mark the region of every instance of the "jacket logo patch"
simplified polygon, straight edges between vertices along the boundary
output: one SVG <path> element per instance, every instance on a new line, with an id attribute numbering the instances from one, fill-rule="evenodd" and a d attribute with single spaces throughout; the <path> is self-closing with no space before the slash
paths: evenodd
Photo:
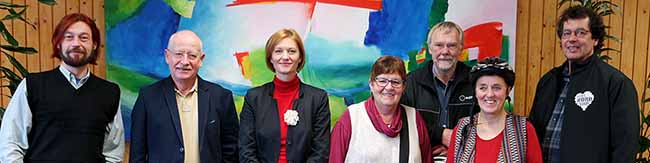
<path id="1" fill-rule="evenodd" d="M 576 104 L 581 107 L 583 111 L 586 111 L 587 107 L 593 102 L 595 98 L 593 94 L 589 91 L 584 91 L 586 92 L 576 94 L 575 98 L 574 99 Z"/>
<path id="2" fill-rule="evenodd" d="M 466 100 L 470 100 L 473 99 L 473 96 L 469 96 L 461 95 L 460 94 L 459 99 L 462 103 L 463 102 Z"/>

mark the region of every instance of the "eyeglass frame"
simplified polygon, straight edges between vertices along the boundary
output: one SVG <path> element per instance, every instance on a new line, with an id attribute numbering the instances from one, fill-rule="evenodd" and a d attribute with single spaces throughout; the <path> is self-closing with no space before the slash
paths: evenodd
<path id="1" fill-rule="evenodd" d="M 404 80 L 392 79 L 380 77 L 376 77 L 375 76 L 374 81 L 378 86 L 382 87 L 386 87 L 390 84 L 393 88 L 401 88 L 405 85 Z M 380 83 L 383 82 L 387 82 L 383 84 Z"/>
<path id="2" fill-rule="evenodd" d="M 572 36 L 576 36 L 578 38 L 586 38 L 587 35 L 591 33 L 591 31 L 586 29 L 580 28 L 579 29 L 573 30 L 563 30 L 561 34 L 561 39 L 568 39 Z"/>
<path id="3" fill-rule="evenodd" d="M 187 57 L 188 60 L 195 61 L 199 59 L 206 54 L 203 53 L 205 52 L 199 51 L 195 52 L 189 51 L 181 51 L 177 50 L 165 49 L 166 52 L 171 53 L 171 56 L 176 59 L 181 59 Z M 197 55 L 193 55 L 193 53 L 198 53 Z"/>

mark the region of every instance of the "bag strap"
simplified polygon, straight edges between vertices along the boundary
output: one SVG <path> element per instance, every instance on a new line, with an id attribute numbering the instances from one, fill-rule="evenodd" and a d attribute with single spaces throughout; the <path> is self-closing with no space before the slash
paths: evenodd
<path id="1" fill-rule="evenodd" d="M 402 163 L 408 163 L 409 149 L 409 131 L 407 115 L 406 114 L 405 109 L 400 106 L 399 109 L 401 113 L 402 127 L 402 128 L 400 132 L 400 141 L 399 158 L 399 162 Z"/>

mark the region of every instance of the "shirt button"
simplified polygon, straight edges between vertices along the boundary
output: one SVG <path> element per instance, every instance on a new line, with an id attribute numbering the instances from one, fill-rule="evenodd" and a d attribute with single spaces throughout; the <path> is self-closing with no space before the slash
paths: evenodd
<path id="1" fill-rule="evenodd" d="M 291 145 L 292 144 L 291 141 L 287 141 L 287 145 Z"/>
<path id="2" fill-rule="evenodd" d="M 181 147 L 179 150 L 180 153 L 183 153 L 184 152 L 184 148 Z"/>

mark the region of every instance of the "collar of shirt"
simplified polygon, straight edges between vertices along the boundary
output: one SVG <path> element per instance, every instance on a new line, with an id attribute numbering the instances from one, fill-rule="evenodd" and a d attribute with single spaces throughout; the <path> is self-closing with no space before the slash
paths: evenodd
<path id="1" fill-rule="evenodd" d="M 435 65 L 433 66 L 432 67 L 432 71 L 434 79 L 434 81 L 437 80 L 441 83 L 439 84 L 445 84 L 438 78 L 437 69 Z M 454 72 L 454 76 L 453 74 L 452 76 L 448 82 L 447 85 L 451 85 L 449 84 L 452 83 L 457 76 L 459 74 L 455 71 L 457 71 L 455 68 Z"/>
<path id="2" fill-rule="evenodd" d="M 194 84 L 190 90 L 187 94 L 184 94 L 179 90 L 175 87 L 174 86 L 174 90 L 176 93 L 177 94 L 182 97 L 185 97 L 190 95 L 195 92 L 196 92 L 196 91 L 198 87 L 198 79 L 196 79 L 194 83 Z"/>
<path id="3" fill-rule="evenodd" d="M 90 76 L 90 73 L 89 69 L 84 77 L 77 79 L 74 74 L 62 66 L 58 66 L 60 71 L 73 87 L 76 89 L 80 88 L 82 85 L 86 83 Z"/>

